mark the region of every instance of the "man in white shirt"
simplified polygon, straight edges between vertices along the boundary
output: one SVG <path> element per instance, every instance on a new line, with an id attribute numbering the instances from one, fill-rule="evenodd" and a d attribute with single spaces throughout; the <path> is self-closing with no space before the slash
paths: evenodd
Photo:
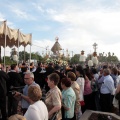
<path id="1" fill-rule="evenodd" d="M 100 89 L 100 99 L 101 111 L 106 112 L 111 112 L 112 101 L 111 100 L 111 95 L 113 94 L 114 90 L 114 82 L 111 76 L 110 75 L 110 70 L 108 69 L 104 69 L 103 73 L 104 75 L 104 79 Z"/>

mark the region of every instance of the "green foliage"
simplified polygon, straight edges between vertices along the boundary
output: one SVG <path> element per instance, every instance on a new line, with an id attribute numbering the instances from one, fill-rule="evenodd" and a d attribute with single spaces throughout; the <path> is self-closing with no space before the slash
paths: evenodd
<path id="1" fill-rule="evenodd" d="M 38 61 L 42 61 L 42 59 L 43 59 L 41 55 L 37 52 L 36 53 L 32 52 L 31 55 L 31 59 L 34 59 Z M 20 51 L 22 52 L 19 52 L 19 60 L 22 61 L 24 60 L 24 51 Z M 28 61 L 30 57 L 30 54 L 26 52 L 25 53 L 25 60 Z"/>
<path id="2" fill-rule="evenodd" d="M 38 61 L 42 61 L 43 59 L 41 55 L 37 52 L 35 53 L 31 53 L 31 59 L 34 59 Z"/>
<path id="3" fill-rule="evenodd" d="M 20 51 L 19 54 L 19 61 L 23 61 L 24 59 L 24 51 Z M 26 61 L 29 60 L 29 55 L 30 57 L 29 53 L 25 52 L 25 59 Z"/>
<path id="4" fill-rule="evenodd" d="M 5 63 L 6 65 L 17 64 L 15 61 L 11 60 L 9 56 L 5 56 Z M 3 56 L 2 63 L 4 63 L 4 58 Z"/>
<path id="5" fill-rule="evenodd" d="M 111 54 L 109 51 L 108 54 L 104 55 L 104 52 L 103 54 L 101 53 L 100 52 L 99 56 L 98 60 L 99 58 L 99 62 L 119 62 L 119 61 L 118 57 L 114 55 L 114 53 Z"/>
<path id="6" fill-rule="evenodd" d="M 79 62 L 80 55 L 79 54 L 75 54 L 71 59 L 70 63 L 73 64 L 78 64 Z"/>

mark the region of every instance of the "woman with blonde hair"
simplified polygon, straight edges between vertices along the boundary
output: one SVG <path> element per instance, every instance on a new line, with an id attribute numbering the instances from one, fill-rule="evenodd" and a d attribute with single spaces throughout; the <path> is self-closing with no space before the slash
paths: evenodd
<path id="1" fill-rule="evenodd" d="M 48 113 L 46 105 L 40 100 L 42 96 L 42 94 L 41 89 L 37 86 L 33 86 L 35 85 L 31 86 L 30 86 L 28 90 L 28 97 L 30 98 L 31 102 L 31 104 L 26 112 L 24 116 L 27 120 L 48 120 Z"/>
<path id="2" fill-rule="evenodd" d="M 23 116 L 18 114 L 16 114 L 11 116 L 7 119 L 10 120 L 25 120 L 27 119 Z"/>

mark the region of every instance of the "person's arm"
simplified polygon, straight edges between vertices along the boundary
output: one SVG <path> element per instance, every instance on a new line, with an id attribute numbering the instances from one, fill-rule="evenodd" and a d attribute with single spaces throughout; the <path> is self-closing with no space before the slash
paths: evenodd
<path id="1" fill-rule="evenodd" d="M 28 102 L 31 103 L 32 101 L 29 97 L 22 94 L 20 94 L 21 98 L 22 98 Z"/>
<path id="2" fill-rule="evenodd" d="M 52 95 L 53 106 L 54 106 L 49 112 L 49 116 L 50 116 L 56 112 L 58 112 L 61 108 L 61 97 L 59 93 L 60 92 L 56 92 L 56 91 L 50 95 Z"/>
<path id="3" fill-rule="evenodd" d="M 115 92 L 116 94 L 120 92 L 120 83 L 119 83 Z"/>
<path id="4" fill-rule="evenodd" d="M 63 104 L 61 105 L 63 106 L 66 111 L 67 109 L 67 111 L 71 109 L 72 103 L 73 101 L 72 100 L 73 98 L 69 95 L 65 97 L 67 98 L 65 99 Z"/>
<path id="5" fill-rule="evenodd" d="M 20 96 L 20 97 L 30 103 L 32 102 L 30 98 L 27 96 L 26 96 L 19 92 L 15 91 L 15 93 L 14 97 Z"/>
<path id="6" fill-rule="evenodd" d="M 69 110 L 71 109 L 67 107 L 63 104 L 62 103 L 63 108 L 68 111 Z"/>
<path id="7" fill-rule="evenodd" d="M 49 116 L 50 116 L 61 109 L 61 106 L 59 104 L 58 106 L 54 106 L 49 112 Z"/>

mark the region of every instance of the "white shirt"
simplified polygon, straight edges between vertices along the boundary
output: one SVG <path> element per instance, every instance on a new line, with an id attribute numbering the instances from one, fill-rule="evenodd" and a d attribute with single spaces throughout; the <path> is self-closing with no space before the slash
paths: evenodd
<path id="1" fill-rule="evenodd" d="M 118 76 L 116 82 L 117 80 L 117 87 L 120 83 L 120 75 Z"/>
<path id="2" fill-rule="evenodd" d="M 84 100 L 83 95 L 84 91 L 84 87 L 85 81 L 83 77 L 78 77 L 76 81 L 80 87 L 80 101 L 83 101 Z"/>
<path id="3" fill-rule="evenodd" d="M 34 103 L 35 104 L 30 105 L 24 116 L 27 120 L 48 120 L 48 111 L 46 106 L 42 101 L 38 101 Z"/>

